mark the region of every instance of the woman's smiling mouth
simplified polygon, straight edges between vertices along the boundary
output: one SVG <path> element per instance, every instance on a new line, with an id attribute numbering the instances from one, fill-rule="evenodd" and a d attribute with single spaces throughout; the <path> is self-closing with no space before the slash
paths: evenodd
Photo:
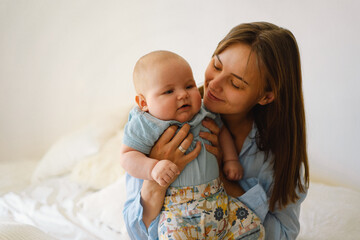
<path id="1" fill-rule="evenodd" d="M 216 101 L 223 101 L 223 100 L 218 98 L 214 95 L 212 94 L 210 90 L 208 90 L 206 95 L 209 100 Z"/>

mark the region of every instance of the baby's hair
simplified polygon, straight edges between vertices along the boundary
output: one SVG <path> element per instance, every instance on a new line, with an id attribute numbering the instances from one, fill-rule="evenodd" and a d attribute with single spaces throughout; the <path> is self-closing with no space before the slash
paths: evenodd
<path id="1" fill-rule="evenodd" d="M 151 52 L 143 56 L 136 62 L 133 73 L 133 81 L 135 89 L 137 94 L 143 93 L 144 89 L 143 90 L 145 84 L 144 84 L 147 78 L 148 70 L 153 68 L 170 60 L 184 61 L 187 65 L 189 65 L 187 61 L 176 53 L 164 50 L 157 50 L 152 52 Z"/>

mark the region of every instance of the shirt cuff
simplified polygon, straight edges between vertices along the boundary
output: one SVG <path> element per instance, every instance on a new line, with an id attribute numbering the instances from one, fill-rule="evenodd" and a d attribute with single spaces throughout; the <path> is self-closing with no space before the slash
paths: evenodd
<path id="1" fill-rule="evenodd" d="M 148 236 L 148 239 L 151 240 L 157 240 L 158 238 L 158 226 L 160 215 L 157 216 L 151 223 L 148 229 L 146 227 L 143 221 L 143 207 L 140 207 L 140 208 L 137 214 L 139 214 L 138 216 L 139 225 L 141 229 L 145 236 Z M 141 203 L 141 194 L 138 194 L 136 201 L 140 203 Z"/>
<path id="2" fill-rule="evenodd" d="M 269 210 L 269 207 L 266 193 L 262 186 L 259 183 L 258 179 L 254 178 L 250 178 L 245 180 L 241 180 L 240 183 L 241 187 L 244 189 L 245 193 L 241 196 L 238 199 L 251 209 L 261 220 L 263 223 Z"/>
<path id="3" fill-rule="evenodd" d="M 148 230 L 149 238 L 149 239 L 153 240 L 157 240 L 158 238 L 158 225 L 160 217 L 160 215 L 158 215 L 155 220 L 152 221 L 150 225 Z"/>

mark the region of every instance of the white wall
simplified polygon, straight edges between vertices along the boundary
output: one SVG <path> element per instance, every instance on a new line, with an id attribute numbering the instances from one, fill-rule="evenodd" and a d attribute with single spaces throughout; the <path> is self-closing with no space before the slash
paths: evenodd
<path id="1" fill-rule="evenodd" d="M 311 169 L 314 179 L 320 180 L 327 179 L 330 183 L 352 186 L 360 190 L 360 166 L 358 154 L 360 130 L 359 89 L 360 46 L 359 18 L 360 2 L 347 0 L 290 1 L 280 0 L 224 0 L 134 0 L 130 1 L 110 0 L 0 0 L 0 161 L 11 161 L 23 158 L 40 158 L 54 141 L 64 134 L 77 128 L 94 117 L 117 109 L 122 105 L 132 104 L 134 91 L 131 82 L 132 68 L 137 58 L 151 50 L 166 49 L 174 51 L 185 57 L 193 67 L 195 78 L 200 84 L 203 80 L 203 73 L 217 42 L 236 24 L 253 21 L 269 21 L 292 30 L 297 38 L 302 56 L 304 87 L 308 128 L 308 145 Z"/>

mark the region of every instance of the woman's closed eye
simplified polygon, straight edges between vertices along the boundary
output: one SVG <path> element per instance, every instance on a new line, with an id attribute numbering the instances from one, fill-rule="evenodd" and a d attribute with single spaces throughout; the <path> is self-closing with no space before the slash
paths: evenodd
<path id="1" fill-rule="evenodd" d="M 245 83 L 240 80 L 235 78 L 236 79 L 231 79 L 231 83 L 233 87 L 237 89 L 241 89 L 245 88 Z"/>
<path id="2" fill-rule="evenodd" d="M 221 64 L 217 62 L 216 63 L 216 59 L 215 61 L 214 59 L 213 66 L 216 71 L 221 71 Z"/>

